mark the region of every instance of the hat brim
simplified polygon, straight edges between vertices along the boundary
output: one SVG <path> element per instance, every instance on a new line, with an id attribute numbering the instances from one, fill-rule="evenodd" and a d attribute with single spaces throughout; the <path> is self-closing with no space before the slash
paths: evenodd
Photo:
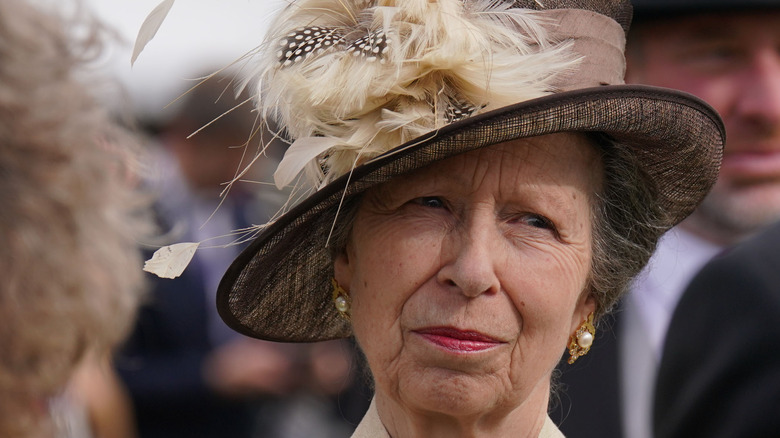
<path id="1" fill-rule="evenodd" d="M 281 342 L 309 342 L 348 337 L 352 328 L 336 311 L 331 298 L 332 258 L 326 245 L 335 211 L 341 202 L 374 186 L 437 161 L 472 150 L 516 139 L 561 132 L 602 132 L 635 151 L 640 163 L 657 187 L 660 205 L 671 215 L 670 227 L 688 216 L 704 197 L 716 180 L 722 156 L 725 133 L 720 117 L 709 105 L 689 94 L 662 88 L 638 85 L 616 85 L 562 92 L 508 106 L 453 123 L 409 142 L 371 160 L 325 186 L 270 224 L 234 261 L 222 279 L 217 293 L 217 308 L 225 323 L 236 331 L 251 337 Z"/>

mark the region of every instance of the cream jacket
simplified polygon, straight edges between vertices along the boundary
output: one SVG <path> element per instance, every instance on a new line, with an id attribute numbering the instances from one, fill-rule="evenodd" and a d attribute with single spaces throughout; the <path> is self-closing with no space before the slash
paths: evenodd
<path id="1" fill-rule="evenodd" d="M 351 438 L 390 438 L 390 437 L 380 419 L 377 411 L 375 399 L 373 399 L 368 410 L 353 434 Z M 548 416 L 539 435 L 539 438 L 565 438 Z"/>

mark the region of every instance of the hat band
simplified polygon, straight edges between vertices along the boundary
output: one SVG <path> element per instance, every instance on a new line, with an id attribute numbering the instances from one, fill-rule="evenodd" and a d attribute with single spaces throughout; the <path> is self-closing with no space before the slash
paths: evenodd
<path id="1" fill-rule="evenodd" d="M 566 91 L 604 85 L 614 85 L 623 84 L 626 65 L 624 54 L 624 50 L 626 42 L 625 33 L 621 25 L 611 18 L 595 12 L 579 9 L 553 9 L 539 12 L 554 23 L 547 29 L 552 40 L 557 41 L 573 41 L 573 51 L 582 57 L 581 63 L 577 66 L 577 71 L 561 75 L 554 85 L 561 91 Z"/>

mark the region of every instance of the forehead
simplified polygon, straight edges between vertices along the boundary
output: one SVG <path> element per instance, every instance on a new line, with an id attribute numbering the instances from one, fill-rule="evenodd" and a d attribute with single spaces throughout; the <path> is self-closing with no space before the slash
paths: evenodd
<path id="1" fill-rule="evenodd" d="M 394 188 L 401 191 L 408 190 L 412 187 L 428 186 L 433 187 L 451 186 L 475 189 L 487 186 L 496 188 L 507 193 L 529 186 L 573 186 L 590 191 L 595 190 L 600 186 L 602 178 L 602 168 L 595 142 L 582 133 L 558 133 L 548 135 L 515 140 L 498 144 L 457 155 L 425 167 L 392 181 L 386 188 Z"/>
<path id="2" fill-rule="evenodd" d="M 692 42 L 724 38 L 736 42 L 741 40 L 748 41 L 769 35 L 780 38 L 780 10 L 732 12 L 723 12 L 696 14 L 667 19 L 662 19 L 636 25 L 644 35 L 646 40 L 659 42 L 672 38 Z M 667 49 L 674 49 L 673 45 Z"/>

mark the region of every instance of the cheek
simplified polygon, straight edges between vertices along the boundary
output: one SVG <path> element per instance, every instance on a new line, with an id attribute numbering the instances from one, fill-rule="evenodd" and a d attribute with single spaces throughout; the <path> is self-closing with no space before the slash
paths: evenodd
<path id="1" fill-rule="evenodd" d="M 401 317 L 411 298 L 422 285 L 435 275 L 437 262 L 440 257 L 440 241 L 430 236 L 408 236 L 408 229 L 402 233 L 387 229 L 376 228 L 369 239 L 364 239 L 365 245 L 358 246 L 352 251 L 353 273 L 350 293 L 352 301 L 352 323 L 356 337 L 370 362 L 384 362 L 395 356 L 402 347 L 402 336 Z"/>
<path id="2" fill-rule="evenodd" d="M 717 111 L 724 117 L 724 123 L 727 116 L 731 111 L 738 98 L 744 91 L 743 85 L 729 77 L 694 77 L 683 82 L 675 87 L 695 95 L 700 98 L 706 101 Z"/>
<path id="3" fill-rule="evenodd" d="M 584 245 L 570 251 L 538 251 L 532 254 L 526 254 L 509 258 L 501 269 L 508 274 L 504 276 L 506 288 L 519 310 L 548 309 L 560 314 L 573 309 L 579 296 L 586 286 L 590 270 L 589 245 Z M 529 299 L 535 306 L 529 308 Z"/>
<path id="4" fill-rule="evenodd" d="M 354 294 L 371 298 L 365 301 L 381 302 L 385 305 L 394 303 L 401 306 L 412 291 L 435 272 L 436 264 L 440 258 L 441 241 L 427 236 L 409 236 L 405 233 L 378 232 L 371 238 L 366 240 L 366 244 L 354 252 L 354 278 L 351 287 Z"/>
<path id="5" fill-rule="evenodd" d="M 518 342 L 518 354 L 522 355 L 525 351 L 541 353 L 555 364 L 563 351 L 568 340 L 573 319 L 579 319 L 575 316 L 582 292 L 585 288 L 590 268 L 590 258 L 586 256 L 590 247 L 584 247 L 576 251 L 546 254 L 544 256 L 526 257 L 516 261 L 512 283 L 505 285 L 513 303 L 518 310 L 522 321 L 522 328 Z"/>

